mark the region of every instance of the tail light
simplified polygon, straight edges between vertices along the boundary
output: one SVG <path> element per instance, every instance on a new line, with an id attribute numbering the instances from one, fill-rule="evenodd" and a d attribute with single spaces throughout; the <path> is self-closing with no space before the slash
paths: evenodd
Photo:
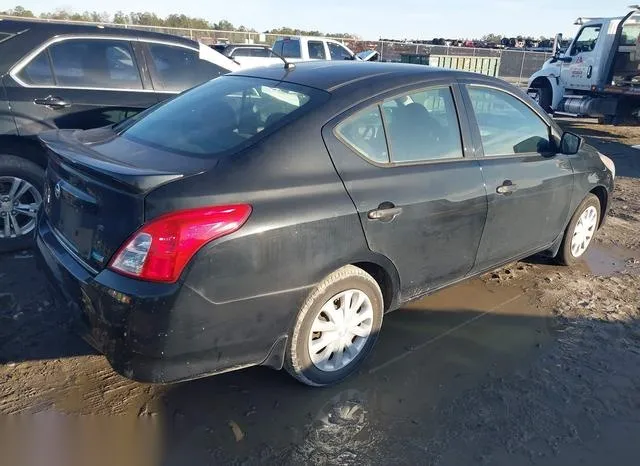
<path id="1" fill-rule="evenodd" d="M 237 231 L 247 220 L 251 212 L 251 205 L 229 205 L 176 211 L 159 217 L 144 225 L 121 247 L 109 263 L 109 268 L 121 274 L 148 281 L 173 283 L 178 279 L 184 268 L 196 252 L 208 242 Z"/>

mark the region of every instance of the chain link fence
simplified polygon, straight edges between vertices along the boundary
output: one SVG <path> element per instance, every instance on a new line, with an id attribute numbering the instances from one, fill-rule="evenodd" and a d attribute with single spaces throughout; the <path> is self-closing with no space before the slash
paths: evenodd
<path id="1" fill-rule="evenodd" d="M 339 38 L 335 38 L 357 53 L 366 50 L 375 50 L 379 52 L 381 61 L 400 62 L 403 55 L 410 56 L 428 56 L 432 55 L 462 57 L 488 57 L 500 59 L 497 76 L 514 84 L 525 85 L 531 75 L 541 68 L 544 62 L 551 57 L 551 53 L 521 50 L 509 50 L 474 48 L 391 42 L 385 41 L 370 41 Z M 119 24 L 102 24 L 108 26 L 164 33 L 188 38 L 208 44 L 213 44 L 221 42 L 238 43 L 251 43 L 271 45 L 283 35 L 252 32 L 226 31 L 203 29 L 180 28 Z"/>

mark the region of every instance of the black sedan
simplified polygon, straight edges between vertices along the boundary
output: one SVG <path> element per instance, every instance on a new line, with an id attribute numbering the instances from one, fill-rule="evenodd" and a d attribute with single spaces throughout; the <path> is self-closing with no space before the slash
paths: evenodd
<path id="1" fill-rule="evenodd" d="M 227 75 L 204 84 L 122 124 L 97 130 L 48 132 L 40 136 L 49 153 L 44 205 L 37 232 L 38 255 L 64 302 L 76 307 L 84 337 L 106 356 L 115 369 L 129 378 L 150 382 L 172 382 L 258 365 L 287 369 L 296 379 L 315 387 L 335 383 L 354 371 L 373 347 L 385 313 L 426 294 L 520 258 L 542 252 L 568 265 L 582 256 L 605 218 L 614 181 L 614 164 L 572 133 L 565 133 L 525 94 L 498 79 L 420 66 L 379 63 L 310 62 L 287 68 L 275 66 Z"/>

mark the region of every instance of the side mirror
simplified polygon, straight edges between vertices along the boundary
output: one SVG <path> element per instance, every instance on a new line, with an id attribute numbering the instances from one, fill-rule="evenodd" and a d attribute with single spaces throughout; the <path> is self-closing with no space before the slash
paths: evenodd
<path id="1" fill-rule="evenodd" d="M 560 151 L 562 154 L 571 155 L 577 154 L 580 150 L 584 141 L 581 137 L 575 134 L 569 132 L 565 132 L 562 136 L 560 144 Z"/>

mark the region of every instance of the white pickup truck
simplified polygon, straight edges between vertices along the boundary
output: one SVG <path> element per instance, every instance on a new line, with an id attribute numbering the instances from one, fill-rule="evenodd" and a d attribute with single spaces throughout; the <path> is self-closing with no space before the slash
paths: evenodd
<path id="1" fill-rule="evenodd" d="M 284 37 L 275 41 L 271 51 L 292 63 L 304 61 L 319 60 L 351 60 L 376 61 L 379 56 L 378 51 L 368 51 L 356 54 L 336 40 L 320 37 L 297 36 L 295 37 Z M 282 64 L 282 59 L 275 56 L 266 56 L 263 52 L 251 54 L 245 53 L 244 48 L 239 48 L 231 57 L 244 68 Z"/>
<path id="2" fill-rule="evenodd" d="M 596 117 L 603 123 L 612 123 L 632 116 L 637 117 L 640 110 L 640 7 L 635 6 L 630 13 L 623 17 L 611 18 L 579 18 L 576 22 L 581 28 L 567 50 L 562 53 L 556 51 L 553 58 L 544 63 L 543 67 L 529 79 L 529 94 L 538 101 L 545 110 L 559 114 Z"/>

